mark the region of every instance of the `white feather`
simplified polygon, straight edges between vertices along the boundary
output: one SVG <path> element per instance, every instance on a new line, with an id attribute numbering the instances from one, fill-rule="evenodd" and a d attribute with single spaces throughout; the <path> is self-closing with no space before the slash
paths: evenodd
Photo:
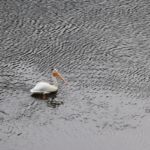
<path id="1" fill-rule="evenodd" d="M 30 90 L 31 93 L 44 93 L 44 94 L 57 91 L 58 89 L 59 88 L 55 85 L 52 85 L 46 82 L 40 82 L 36 84 L 35 87 Z"/>

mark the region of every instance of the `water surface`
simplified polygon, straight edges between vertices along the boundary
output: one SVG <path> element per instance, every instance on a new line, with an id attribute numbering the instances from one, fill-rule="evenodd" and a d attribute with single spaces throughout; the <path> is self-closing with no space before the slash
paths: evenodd
<path id="1" fill-rule="evenodd" d="M 150 29 L 149 25 L 150 21 L 150 15 L 149 2 L 141 0 L 128 1 L 122 0 L 92 0 L 86 1 L 44 0 L 40 1 L 2 0 L 0 2 L 0 102 L 0 140 L 2 149 L 6 150 L 15 149 L 40 149 L 45 145 L 47 149 L 66 149 L 69 147 L 71 149 L 109 149 L 114 145 L 113 149 L 120 149 L 120 147 L 135 149 L 149 150 L 145 146 L 150 134 L 147 134 L 144 141 L 140 141 L 144 136 L 137 136 L 147 132 L 147 127 L 145 127 L 146 121 L 149 117 L 150 107 L 149 99 L 150 95 L 149 89 L 150 59 Z M 50 73 L 50 69 L 57 64 L 57 68 L 69 82 L 68 87 L 61 83 L 57 95 L 57 99 L 65 103 L 56 108 L 48 107 L 46 101 L 41 98 L 32 97 L 29 91 L 38 81 L 45 80 L 51 82 Z"/>

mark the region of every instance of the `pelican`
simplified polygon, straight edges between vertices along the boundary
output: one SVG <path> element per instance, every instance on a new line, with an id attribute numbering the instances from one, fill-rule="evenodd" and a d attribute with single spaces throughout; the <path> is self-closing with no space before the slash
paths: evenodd
<path id="1" fill-rule="evenodd" d="M 47 94 L 52 92 L 56 92 L 58 89 L 58 84 L 57 79 L 60 79 L 64 81 L 65 82 L 64 78 L 62 76 L 56 69 L 52 69 L 52 75 L 53 85 L 49 84 L 48 82 L 42 81 L 37 83 L 34 88 L 33 88 L 29 91 L 33 94 Z"/>

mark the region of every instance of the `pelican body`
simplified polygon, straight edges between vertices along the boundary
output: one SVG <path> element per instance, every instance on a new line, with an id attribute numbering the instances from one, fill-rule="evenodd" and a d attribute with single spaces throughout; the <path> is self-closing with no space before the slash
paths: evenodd
<path id="1" fill-rule="evenodd" d="M 49 84 L 48 82 L 42 81 L 37 83 L 34 88 L 33 88 L 29 91 L 33 94 L 47 94 L 52 92 L 56 92 L 58 89 L 58 84 L 57 79 L 62 79 L 60 80 L 66 81 L 64 79 L 59 72 L 55 69 L 53 70 L 52 71 L 52 75 L 53 85 Z"/>

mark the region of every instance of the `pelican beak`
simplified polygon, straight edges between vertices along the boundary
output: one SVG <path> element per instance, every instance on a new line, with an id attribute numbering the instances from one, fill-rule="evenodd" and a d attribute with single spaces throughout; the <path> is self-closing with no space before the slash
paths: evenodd
<path id="1" fill-rule="evenodd" d="M 61 74 L 56 70 L 55 69 L 52 73 L 54 77 L 59 78 L 59 79 L 65 81 L 63 82 L 67 83 Z"/>

